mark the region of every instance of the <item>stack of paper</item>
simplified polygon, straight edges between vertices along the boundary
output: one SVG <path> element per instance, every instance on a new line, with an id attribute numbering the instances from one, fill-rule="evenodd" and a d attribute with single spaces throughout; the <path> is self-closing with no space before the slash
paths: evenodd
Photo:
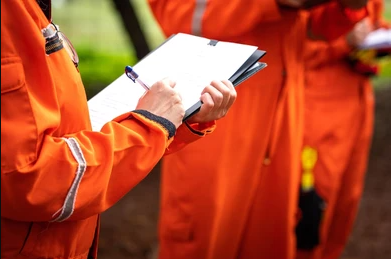
<path id="1" fill-rule="evenodd" d="M 368 34 L 364 41 L 359 47 L 361 49 L 386 49 L 391 48 L 391 29 L 386 29 L 383 28 L 376 30 Z"/>

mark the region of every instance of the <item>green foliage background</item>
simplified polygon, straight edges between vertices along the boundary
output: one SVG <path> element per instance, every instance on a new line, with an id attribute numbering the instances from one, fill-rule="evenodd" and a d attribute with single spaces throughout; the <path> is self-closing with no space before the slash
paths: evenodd
<path id="1" fill-rule="evenodd" d="M 63 31 L 72 42 L 80 58 L 80 63 L 79 68 L 86 89 L 87 95 L 90 98 L 121 75 L 125 66 L 134 64 L 137 62 L 132 45 L 128 38 L 118 15 L 111 0 L 53 0 L 53 21 L 60 26 L 60 30 Z M 163 35 L 152 15 L 146 0 L 130 0 L 135 7 L 150 48 L 153 49 L 159 45 L 164 39 Z M 385 85 L 390 85 L 391 79 L 391 57 L 383 60 L 384 64 L 381 76 L 374 79 L 375 87 L 381 87 Z M 385 0 L 386 6 L 385 16 L 387 20 L 391 20 L 391 1 Z"/>
<path id="2" fill-rule="evenodd" d="M 65 33 L 75 47 L 80 59 L 79 69 L 86 89 L 87 96 L 90 98 L 121 75 L 126 65 L 132 65 L 137 62 L 132 45 L 124 29 L 121 21 L 111 0 L 52 0 L 53 4 L 53 22 L 59 25 L 61 31 Z M 152 49 L 156 47 L 164 40 L 164 36 L 155 21 L 145 0 L 131 0 L 131 2 L 136 8 L 150 47 Z"/>

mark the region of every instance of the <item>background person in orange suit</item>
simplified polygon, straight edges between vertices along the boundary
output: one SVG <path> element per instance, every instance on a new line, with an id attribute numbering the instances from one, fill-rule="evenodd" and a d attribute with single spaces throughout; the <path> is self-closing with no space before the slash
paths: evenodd
<path id="1" fill-rule="evenodd" d="M 303 76 L 302 43 L 307 31 L 305 20 L 297 10 L 304 5 L 314 5 L 324 1 L 307 1 L 243 0 L 217 1 L 148 0 L 153 11 L 166 36 L 180 32 L 190 33 L 218 40 L 223 40 L 256 45 L 268 52 L 262 60 L 268 63 L 268 67 L 238 87 L 238 98 L 235 105 L 221 122 L 223 126 L 215 131 L 209 142 L 201 141 L 188 146 L 174 155 L 162 160 L 162 183 L 159 228 L 159 259 L 188 259 L 279 258 L 286 259 L 295 257 L 295 229 L 300 175 L 299 159 L 302 145 L 303 109 Z M 366 13 L 361 9 L 353 11 L 345 7 L 361 8 L 366 1 L 332 1 L 312 13 L 309 30 L 314 37 L 329 40 L 349 31 Z"/>
<path id="2" fill-rule="evenodd" d="M 353 53 L 357 51 L 357 47 L 371 31 L 384 25 L 382 19 L 383 0 L 371 0 L 368 7 L 370 17 L 359 22 L 349 34 L 329 43 L 307 40 L 305 50 L 305 109 L 304 146 L 302 156 L 302 184 L 299 204 L 302 211 L 302 216 L 296 230 L 298 251 L 296 259 L 335 259 L 339 258 L 346 244 L 354 222 L 363 187 L 372 134 L 374 97 L 369 75 L 375 75 L 371 63 L 356 65 L 359 60 L 353 61 Z M 370 66 L 363 71 L 364 65 Z"/>
<path id="3" fill-rule="evenodd" d="M 140 99 L 136 110 L 122 115 L 104 125 L 100 132 L 92 131 L 84 88 L 77 69 L 78 59 L 74 52 L 69 57 L 66 47 L 69 47 L 51 22 L 50 11 L 51 1 L 26 0 L 22 1 L 1 1 L 1 214 L 1 258 L 70 258 L 77 259 L 96 258 L 99 227 L 99 214 L 113 205 L 147 175 L 164 154 L 177 150 L 186 144 L 196 140 L 209 133 L 215 126 L 214 120 L 224 115 L 236 98 L 236 92 L 231 83 L 215 81 L 205 88 L 205 93 L 201 97 L 203 104 L 199 113 L 190 118 L 189 123 L 181 124 L 185 112 L 179 95 L 174 89 L 175 84 L 167 79 L 158 82 Z"/>

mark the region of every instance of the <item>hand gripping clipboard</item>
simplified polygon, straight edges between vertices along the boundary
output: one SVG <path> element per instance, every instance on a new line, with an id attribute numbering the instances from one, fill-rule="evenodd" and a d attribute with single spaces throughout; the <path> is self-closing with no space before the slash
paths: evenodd
<path id="1" fill-rule="evenodd" d="M 257 49 L 246 61 L 229 79 L 235 87 L 237 86 L 261 70 L 268 66 L 263 62 L 258 62 L 265 54 L 266 56 L 266 51 L 261 50 Z M 187 120 L 190 117 L 199 111 L 203 102 L 199 101 L 198 102 L 186 110 L 185 115 L 183 121 Z M 218 40 L 210 40 L 209 45 L 215 46 L 218 44 Z"/>

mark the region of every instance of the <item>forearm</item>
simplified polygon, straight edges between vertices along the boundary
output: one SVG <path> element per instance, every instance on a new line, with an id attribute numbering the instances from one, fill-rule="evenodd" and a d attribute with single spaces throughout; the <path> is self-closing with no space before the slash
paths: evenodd
<path id="1" fill-rule="evenodd" d="M 147 175 L 160 159 L 169 143 L 168 132 L 160 125 L 138 114 L 132 114 L 130 119 L 120 118 L 121 122 L 110 122 L 103 127 L 101 132 L 83 131 L 59 137 L 45 135 L 41 141 L 36 160 L 24 168 L 1 175 L 1 189 L 2 217 L 23 221 L 62 221 L 68 219 L 83 219 L 102 212 L 115 203 Z"/>
<path id="2" fill-rule="evenodd" d="M 308 35 L 311 39 L 318 40 L 332 41 L 349 32 L 353 28 L 356 23 L 360 21 L 368 15 L 367 9 L 365 6 L 359 9 L 352 9 L 348 8 L 337 1 L 334 1 L 327 4 L 318 7 L 311 10 L 309 14 L 308 29 Z"/>

